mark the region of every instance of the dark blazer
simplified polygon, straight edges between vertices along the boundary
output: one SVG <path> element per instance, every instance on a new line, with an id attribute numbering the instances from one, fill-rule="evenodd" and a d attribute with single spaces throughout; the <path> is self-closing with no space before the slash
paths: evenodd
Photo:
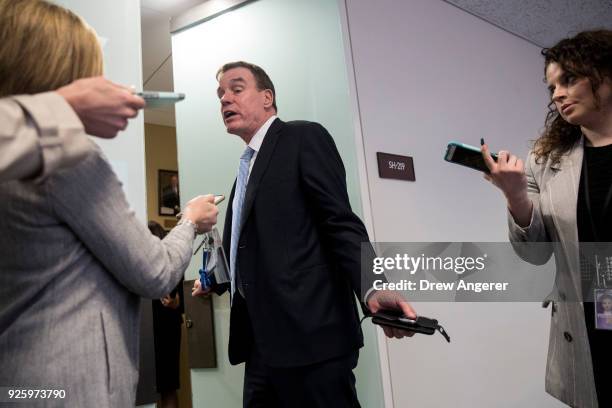
<path id="1" fill-rule="evenodd" d="M 237 261 L 245 297 L 236 296 L 231 309 L 229 349 L 230 363 L 236 364 L 246 361 L 254 342 L 267 365 L 281 367 L 308 365 L 351 353 L 363 346 L 363 335 L 360 327 L 355 295 L 361 300 L 361 242 L 370 242 L 364 225 L 351 209 L 348 196 L 343 163 L 331 136 L 320 124 L 305 121 L 285 122 L 278 119 L 273 122 L 264 139 L 251 172 L 246 191 Z M 230 203 L 226 217 L 224 235 L 225 252 L 230 254 L 232 207 Z M 367 259 L 375 255 L 368 243 Z M 233 202 L 235 185 L 229 200 Z"/>

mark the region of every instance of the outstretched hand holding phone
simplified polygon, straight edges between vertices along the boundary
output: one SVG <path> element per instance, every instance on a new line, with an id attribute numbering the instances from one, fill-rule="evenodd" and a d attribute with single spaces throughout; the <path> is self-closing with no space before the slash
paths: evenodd
<path id="1" fill-rule="evenodd" d="M 528 195 L 528 183 L 523 160 L 507 151 L 499 151 L 497 162 L 492 158 L 487 144 L 482 144 L 481 152 L 489 172 L 483 177 L 499 188 L 507 199 L 508 208 L 519 226 L 524 227 L 529 225 L 533 206 L 531 200 Z"/>
<path id="2" fill-rule="evenodd" d="M 77 80 L 66 86 L 59 88 L 56 92 L 62 96 L 71 106 L 83 124 L 86 132 L 91 135 L 106 138 L 114 138 L 118 132 L 125 129 L 128 123 L 128 119 L 136 117 L 140 109 L 144 108 L 145 102 L 141 97 L 134 95 L 129 87 L 118 85 L 100 76 Z"/>

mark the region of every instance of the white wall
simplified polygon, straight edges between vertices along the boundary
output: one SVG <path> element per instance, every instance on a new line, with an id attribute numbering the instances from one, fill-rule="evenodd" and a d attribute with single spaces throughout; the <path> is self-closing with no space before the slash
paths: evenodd
<path id="1" fill-rule="evenodd" d="M 85 0 L 56 0 L 55 2 L 72 10 L 83 18 L 94 28 L 104 44 L 103 51 L 104 55 L 105 75 L 108 79 L 121 84 L 135 86 L 140 89 L 142 82 L 141 55 L 140 6 L 139 0 L 108 0 L 97 2 Z M 100 146 L 111 162 L 115 171 L 121 180 L 129 202 L 139 219 L 146 223 L 146 202 L 144 148 L 144 127 L 141 113 L 136 119 L 132 119 L 127 129 L 112 140 L 93 138 Z"/>
<path id="2" fill-rule="evenodd" d="M 483 136 L 493 150 L 508 149 L 525 157 L 529 140 L 534 139 L 542 126 L 547 103 L 547 92 L 542 82 L 543 64 L 538 48 L 444 2 L 428 0 L 345 0 L 347 13 L 345 28 L 349 31 L 361 125 L 368 189 L 363 201 L 370 200 L 375 238 L 379 241 L 507 241 L 505 205 L 501 193 L 484 181 L 478 172 L 442 161 L 446 145 L 451 139 L 476 145 Z M 553 407 L 563 405 L 544 393 L 544 380 L 549 321 L 548 312 L 535 303 L 492 304 L 444 303 L 422 303 L 414 305 L 420 314 L 438 318 L 453 338 L 449 345 L 439 336 L 417 336 L 409 340 L 392 340 L 387 343 L 392 400 L 395 407 Z M 414 156 L 416 183 L 378 179 L 376 151 Z"/>

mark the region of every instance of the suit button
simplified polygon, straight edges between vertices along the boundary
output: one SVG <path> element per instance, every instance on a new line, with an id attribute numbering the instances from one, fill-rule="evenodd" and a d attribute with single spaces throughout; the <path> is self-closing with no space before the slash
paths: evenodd
<path id="1" fill-rule="evenodd" d="M 559 292 L 559 297 L 561 301 L 565 301 L 566 300 L 566 296 L 564 292 Z"/>
<path id="2" fill-rule="evenodd" d="M 566 332 L 563 333 L 565 340 L 569 342 L 572 342 L 573 339 L 570 333 L 566 331 Z"/>
<path id="3" fill-rule="evenodd" d="M 237 248 L 242 249 L 246 248 L 246 245 L 238 245 L 240 246 Z"/>

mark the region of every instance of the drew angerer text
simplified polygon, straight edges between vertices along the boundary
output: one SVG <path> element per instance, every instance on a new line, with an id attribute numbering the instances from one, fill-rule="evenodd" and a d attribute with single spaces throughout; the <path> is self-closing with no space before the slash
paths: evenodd
<path id="1" fill-rule="evenodd" d="M 425 279 L 421 279 L 417 281 L 403 279 L 397 282 L 386 282 L 382 280 L 375 280 L 372 285 L 373 289 L 378 290 L 416 291 L 469 291 L 479 293 L 489 291 L 506 291 L 508 286 L 508 282 L 466 282 L 462 279 L 452 282 L 431 282 Z"/>
<path id="2" fill-rule="evenodd" d="M 415 273 L 438 271 L 452 272 L 455 276 L 461 276 L 465 273 L 474 273 L 483 272 L 486 266 L 487 254 L 475 257 L 467 257 L 459 256 L 455 257 L 429 256 L 422 254 L 418 256 L 412 256 L 408 254 L 398 254 L 388 257 L 378 257 L 373 260 L 372 272 L 376 275 L 381 275 L 388 271 L 400 272 L 413 278 L 412 280 L 404 279 L 394 282 L 387 282 L 383 279 L 375 280 L 371 287 L 376 290 L 385 290 L 437 292 L 450 291 L 468 291 L 478 293 L 492 291 L 506 291 L 508 287 L 508 282 L 467 282 L 462 279 L 445 282 L 432 282 L 426 279 L 416 279 Z"/>

